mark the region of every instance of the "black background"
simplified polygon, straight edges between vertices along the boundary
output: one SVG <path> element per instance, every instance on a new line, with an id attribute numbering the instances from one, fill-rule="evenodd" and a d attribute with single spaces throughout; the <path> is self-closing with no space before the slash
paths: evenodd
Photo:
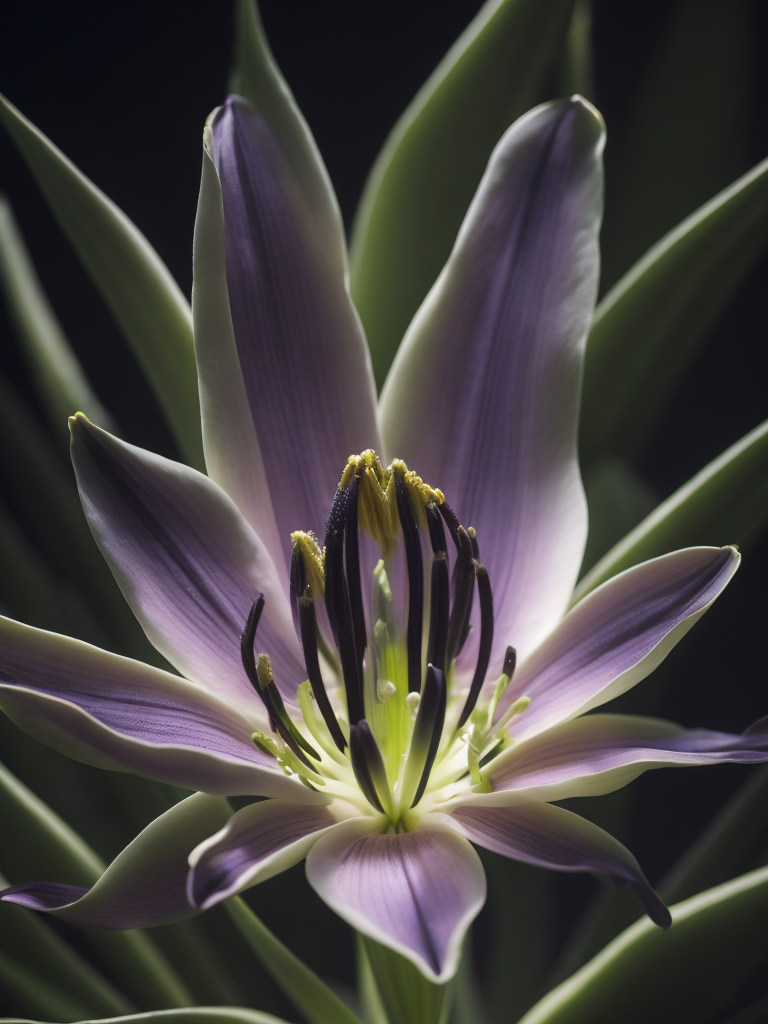
<path id="1" fill-rule="evenodd" d="M 191 287 L 191 243 L 199 180 L 201 127 L 208 112 L 224 98 L 230 53 L 231 11 L 228 2 L 135 1 L 130 4 L 6 3 L 0 40 L 0 89 L 128 214 L 154 245 L 188 295 Z M 262 18 L 276 58 L 316 136 L 349 226 L 368 168 L 396 118 L 480 5 L 466 0 L 375 0 L 327 3 L 262 0 Z M 768 416 L 766 261 L 763 257 L 711 333 L 674 406 L 658 428 L 640 467 L 661 497 L 667 495 L 723 449 Z M 764 539 L 744 548 L 744 566 L 721 600 L 654 677 L 623 701 L 627 709 L 663 714 L 686 723 L 738 731 L 768 710 L 766 679 L 766 577 L 768 545 Z M 0 137 L 0 188 L 9 195 L 45 288 L 100 397 L 116 417 L 127 439 L 174 457 L 173 443 L 118 331 L 5 136 Z M 607 225 L 612 219 L 612 157 L 632 130 L 633 104 L 660 35 L 675 6 L 672 0 L 646 0 L 645 4 L 597 0 L 594 22 L 596 101 L 607 121 Z M 731 766 L 702 772 L 651 772 L 634 784 L 633 815 L 617 834 L 628 842 L 654 882 L 748 773 Z M 332 939 L 333 951 L 317 949 L 317 933 L 297 939 L 297 949 L 333 973 L 347 934 L 308 896 L 298 868 L 256 898 L 276 929 L 288 937 L 299 912 L 292 898 L 297 893 L 311 902 L 311 920 Z M 753 89 L 746 120 L 749 129 L 734 173 L 715 183 L 719 189 L 768 153 L 765 52 L 766 8 L 755 2 L 752 45 Z M 0 309 L 1 370 L 35 404 L 9 327 Z M 592 895 L 593 880 L 567 877 L 558 882 L 558 928 Z M 661 139 L 657 177 L 649 177 L 647 188 L 664 199 L 664 143 Z M 708 197 L 692 192 L 678 201 L 677 220 Z M 713 102 L 705 77 L 693 87 L 704 106 Z M 627 268 L 616 263 L 606 270 L 612 280 Z M 698 538 L 703 543 L 726 543 L 733 538 Z"/>

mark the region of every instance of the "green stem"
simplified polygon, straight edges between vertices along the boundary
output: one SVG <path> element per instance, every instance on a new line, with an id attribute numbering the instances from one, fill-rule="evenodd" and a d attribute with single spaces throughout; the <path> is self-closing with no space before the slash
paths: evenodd
<path id="1" fill-rule="evenodd" d="M 311 1024 L 362 1024 L 359 1020 L 319 977 L 296 957 L 260 920 L 240 897 L 233 897 L 224 904 L 228 913 L 243 937 L 272 977 L 289 999 Z"/>

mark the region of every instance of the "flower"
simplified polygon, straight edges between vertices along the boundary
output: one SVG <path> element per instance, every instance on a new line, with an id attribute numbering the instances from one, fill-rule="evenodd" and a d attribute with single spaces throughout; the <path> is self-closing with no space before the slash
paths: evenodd
<path id="1" fill-rule="evenodd" d="M 71 420 L 73 464 L 92 533 L 150 640 L 182 677 L 5 619 L 1 625 L 0 694 L 3 710 L 32 735 L 91 764 L 144 774 L 199 791 L 148 826 L 90 891 L 59 883 L 30 883 L 6 888 L 1 897 L 85 925 L 132 927 L 183 919 L 306 858 L 309 881 L 323 899 L 355 928 L 403 954 L 435 981 L 455 972 L 463 934 L 485 899 L 485 878 L 472 842 L 518 860 L 566 871 L 595 871 L 633 889 L 658 925 L 670 919 L 631 853 L 599 828 L 554 802 L 614 790 L 651 766 L 768 760 L 768 729 L 761 722 L 739 736 L 621 715 L 585 714 L 647 676 L 718 596 L 739 566 L 735 548 L 694 547 L 643 563 L 608 581 L 566 613 L 585 545 L 586 509 L 575 452 L 583 350 L 596 294 L 604 135 L 599 115 L 580 97 L 539 107 L 517 121 L 499 143 L 446 266 L 406 335 L 377 407 L 365 339 L 347 290 L 343 236 L 330 185 L 303 122 L 229 98 L 207 129 L 195 245 L 194 316 L 208 476 L 123 443 L 78 415 Z M 230 816 L 224 795 L 263 796 Z"/>

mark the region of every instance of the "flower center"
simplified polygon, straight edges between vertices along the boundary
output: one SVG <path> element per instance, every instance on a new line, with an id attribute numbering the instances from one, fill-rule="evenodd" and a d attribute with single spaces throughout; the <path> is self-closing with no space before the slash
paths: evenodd
<path id="1" fill-rule="evenodd" d="M 493 642 L 493 600 L 488 572 L 480 560 L 478 539 L 472 527 L 465 529 L 442 495 L 396 459 L 386 470 L 372 450 L 348 459 L 327 521 L 324 548 L 311 533 L 294 532 L 289 595 L 308 674 L 298 693 L 301 721 L 295 720 L 283 704 L 267 655 L 254 652 L 258 622 L 264 606 L 263 594 L 254 603 L 241 641 L 244 670 L 268 711 L 273 735 L 254 733 L 254 742 L 309 787 L 357 804 L 370 813 L 385 814 L 390 830 L 408 830 L 418 815 L 451 795 L 456 783 L 487 789 L 481 768 L 506 742 L 504 729 L 512 714 L 494 724 L 494 710 L 516 667 L 514 649 L 509 646 L 493 696 L 483 705 L 478 703 L 489 668 Z M 479 635 L 473 674 L 460 680 L 455 664 L 469 637 L 475 590 L 479 609 Z M 402 580 L 403 598 L 400 607 L 393 593 L 393 580 Z M 451 579 L 446 526 L 456 556 Z M 526 710 L 527 697 L 513 705 L 512 715 Z M 429 583 L 425 586 L 425 552 L 429 565 Z M 364 597 L 363 578 L 370 581 Z M 332 677 L 337 686 L 325 687 Z"/>

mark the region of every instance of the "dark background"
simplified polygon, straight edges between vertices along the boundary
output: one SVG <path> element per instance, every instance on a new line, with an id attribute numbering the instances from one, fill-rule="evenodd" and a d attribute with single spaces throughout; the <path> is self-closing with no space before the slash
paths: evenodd
<path id="1" fill-rule="evenodd" d="M 188 295 L 191 287 L 191 244 L 199 178 L 201 129 L 207 113 L 225 97 L 231 34 L 231 11 L 228 2 L 135 1 L 130 4 L 5 4 L 0 42 L 0 89 L 133 219 L 158 251 Z M 647 0 L 643 4 L 598 0 L 594 6 L 595 95 L 608 127 L 604 284 L 610 284 L 660 235 L 768 153 L 766 33 L 768 6 L 755 1 L 743 50 L 744 102 L 737 104 L 719 91 L 723 75 L 716 56 L 680 70 L 679 121 L 659 119 L 659 138 L 638 166 L 629 142 L 638 122 L 642 88 L 659 57 L 661 41 L 679 6 L 674 0 Z M 397 116 L 480 6 L 468 0 L 374 0 L 326 3 L 262 0 L 262 17 L 275 56 L 318 140 L 348 227 L 368 169 Z M 762 258 L 713 330 L 638 468 L 662 498 L 768 415 L 766 281 L 768 262 Z M 621 701 L 626 709 L 662 714 L 686 723 L 738 731 L 768 710 L 766 679 L 766 591 L 768 544 L 764 538 L 745 547 L 743 568 L 722 599 L 652 678 Z M 128 440 L 175 457 L 173 443 L 122 338 L 8 140 L 0 134 L 0 187 L 9 196 L 50 300 L 103 402 L 112 411 Z M 633 785 L 631 816 L 625 808 L 593 812 L 633 848 L 652 882 L 658 879 L 748 773 L 730 766 L 704 772 L 650 772 Z M 348 947 L 347 931 L 308 894 L 299 868 L 263 887 L 253 898 L 273 926 L 287 938 L 298 915 L 297 895 L 308 901 L 310 924 L 295 945 L 309 959 L 332 973 Z M 592 879 L 558 878 L 554 911 L 558 936 L 595 891 Z M 35 399 L 4 313 L 0 307 L 1 368 L 34 408 Z M 628 184 L 635 186 L 635 221 L 629 231 L 633 204 Z M 698 538 L 703 543 L 725 543 L 735 538 Z"/>

